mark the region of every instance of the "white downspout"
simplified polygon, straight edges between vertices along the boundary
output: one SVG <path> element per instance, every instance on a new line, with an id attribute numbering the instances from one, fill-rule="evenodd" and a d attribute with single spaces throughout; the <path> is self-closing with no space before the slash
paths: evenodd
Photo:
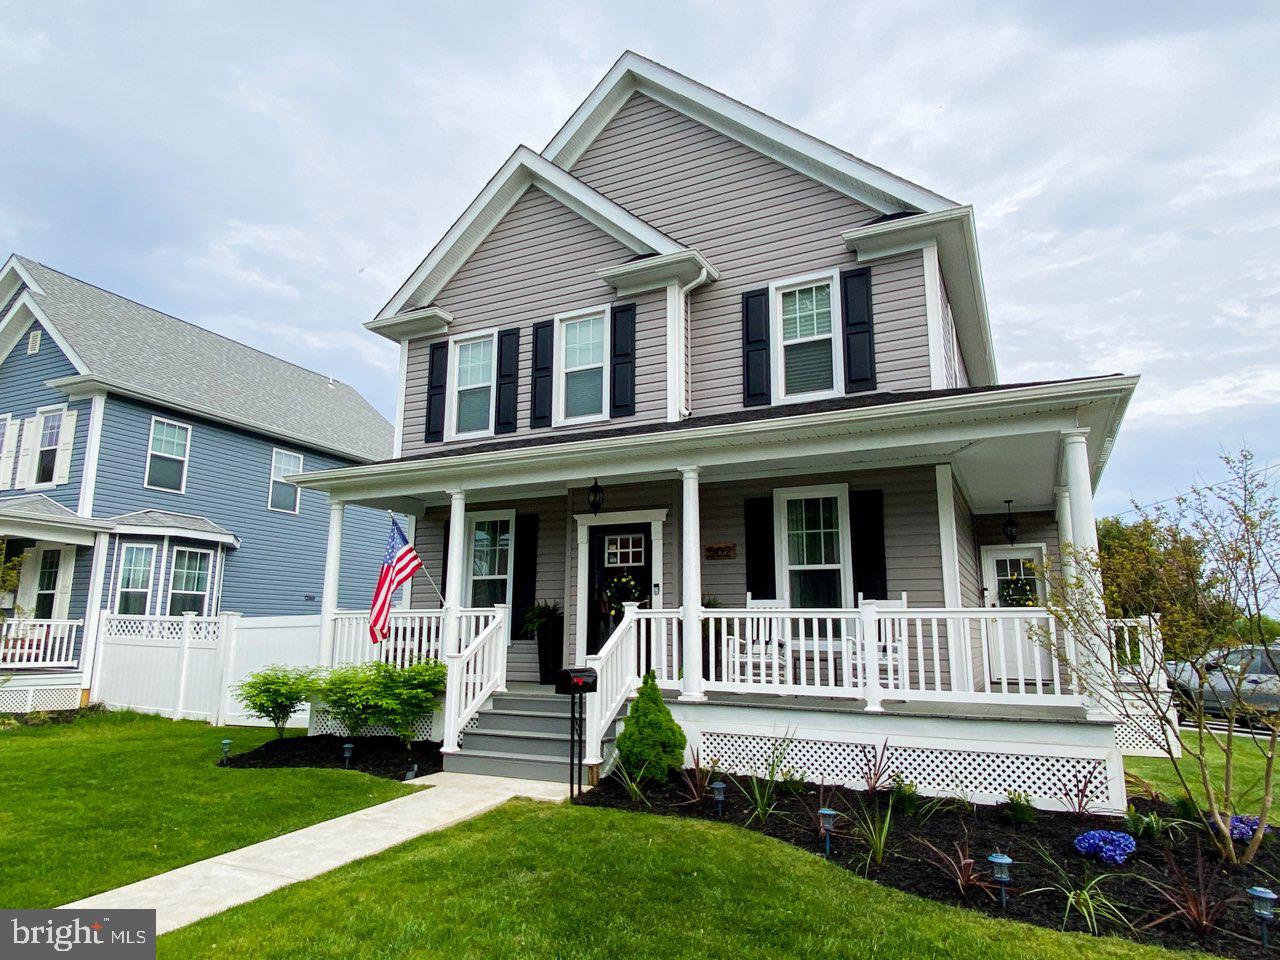
<path id="1" fill-rule="evenodd" d="M 709 281 L 709 270 L 704 266 L 696 278 L 688 284 L 679 288 L 678 293 L 679 327 L 680 332 L 678 381 L 680 402 L 679 406 L 681 417 L 688 417 L 691 412 L 690 398 L 687 386 L 689 382 L 688 376 L 689 356 L 691 337 L 689 327 L 688 294 Z"/>

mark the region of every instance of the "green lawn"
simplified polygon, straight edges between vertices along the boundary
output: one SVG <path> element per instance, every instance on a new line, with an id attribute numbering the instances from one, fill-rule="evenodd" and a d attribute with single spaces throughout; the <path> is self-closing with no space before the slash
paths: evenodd
<path id="1" fill-rule="evenodd" d="M 1264 768 L 1263 757 L 1247 738 L 1237 738 L 1235 749 L 1233 792 L 1240 810 L 1256 812 L 1261 795 L 1261 784 Z M 1181 787 L 1173 769 L 1172 761 L 1165 757 L 1125 757 L 1125 771 L 1135 774 L 1152 783 L 1171 799 L 1181 794 Z M 1211 765 L 1216 772 L 1215 782 L 1221 783 L 1225 755 L 1211 744 L 1209 754 Z M 1184 758 L 1180 763 L 1187 778 L 1194 787 L 1198 784 L 1199 772 L 1194 763 Z M 1280 825 L 1280 807 L 1272 810 L 1269 820 Z M 1197 786 L 1196 796 L 1203 805 L 1203 793 Z"/>
<path id="2" fill-rule="evenodd" d="M 745 960 L 772 958 L 827 958 L 1025 960 L 1157 959 L 1184 956 L 1108 938 L 1097 939 L 995 920 L 877 886 L 804 851 L 739 828 L 692 820 L 518 801 L 464 824 L 280 891 L 160 938 L 159 957 L 282 960 L 430 957 L 467 958 L 561 958 L 700 957 Z"/>
<path id="3" fill-rule="evenodd" d="M 220 728 L 129 713 L 92 714 L 68 725 L 22 728 L 0 733 L 0 906 L 7 908 L 52 907 L 405 794 L 412 789 L 395 782 L 353 772 L 309 769 L 249 770 L 216 767 L 222 738 L 231 737 L 236 752 L 253 748 L 275 734 L 270 729 Z"/>

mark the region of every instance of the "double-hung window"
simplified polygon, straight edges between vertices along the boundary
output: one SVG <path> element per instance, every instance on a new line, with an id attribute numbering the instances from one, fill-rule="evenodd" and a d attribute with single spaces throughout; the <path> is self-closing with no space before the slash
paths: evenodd
<path id="1" fill-rule="evenodd" d="M 35 596 L 34 615 L 35 619 L 52 619 L 56 600 L 61 556 L 61 550 L 42 550 L 38 572 Z"/>
<path id="2" fill-rule="evenodd" d="M 607 361 L 609 354 L 609 308 L 605 306 L 557 316 L 555 333 L 558 375 L 556 384 L 555 419 L 557 425 L 602 420 L 608 416 L 607 399 L 608 392 Z"/>
<path id="3" fill-rule="evenodd" d="M 208 615 L 210 572 L 212 555 L 210 551 L 185 548 L 177 548 L 174 553 L 169 595 L 168 614 L 173 617 L 191 611 L 201 616 Z"/>
<path id="4" fill-rule="evenodd" d="M 122 547 L 118 583 L 116 612 L 121 614 L 144 615 L 149 612 L 152 576 L 156 549 L 154 545 L 144 544 L 126 544 Z"/>
<path id="5" fill-rule="evenodd" d="M 55 480 L 58 452 L 63 424 L 63 411 L 59 409 L 41 411 L 37 421 L 37 445 L 34 483 L 39 484 L 51 484 Z"/>
<path id="6" fill-rule="evenodd" d="M 458 338 L 452 341 L 453 382 L 456 386 L 453 393 L 452 411 L 449 416 L 448 433 L 451 440 L 491 435 L 493 431 L 494 397 L 496 370 L 495 332 L 488 332 L 481 335 Z"/>
<path id="7" fill-rule="evenodd" d="M 775 490 L 775 554 L 778 566 L 778 580 L 788 606 L 806 608 L 837 608 L 849 605 L 847 596 L 851 579 L 851 555 L 847 487 L 840 485 Z"/>
<path id="8" fill-rule="evenodd" d="M 840 347 L 840 314 L 838 274 L 830 273 L 777 282 L 771 285 L 771 318 L 774 395 L 775 402 L 808 400 L 841 394 L 844 377 L 842 351 Z"/>
<path id="9" fill-rule="evenodd" d="M 471 605 L 475 607 L 489 607 L 501 603 L 509 603 L 512 573 L 512 547 L 514 515 L 511 511 L 479 514 L 469 517 L 470 541 L 470 579 L 469 596 Z"/>
<path id="10" fill-rule="evenodd" d="M 275 511 L 297 513 L 299 508 L 299 488 L 295 485 L 287 482 L 282 478 L 303 472 L 303 455 L 284 450 L 273 449 L 272 458 L 270 487 L 268 508 Z"/>
<path id="11" fill-rule="evenodd" d="M 189 426 L 155 417 L 151 422 L 148 460 L 144 485 L 150 488 L 180 493 L 184 492 L 191 431 Z"/>

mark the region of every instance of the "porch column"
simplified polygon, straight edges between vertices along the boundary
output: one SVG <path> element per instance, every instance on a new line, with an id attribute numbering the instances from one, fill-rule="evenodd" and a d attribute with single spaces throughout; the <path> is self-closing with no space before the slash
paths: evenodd
<path id="1" fill-rule="evenodd" d="M 444 599 L 445 603 L 442 643 L 443 653 L 460 653 L 460 611 L 464 605 L 463 588 L 465 577 L 464 565 L 466 552 L 465 527 L 466 496 L 463 490 L 449 491 L 450 507 L 447 571 Z"/>
<path id="2" fill-rule="evenodd" d="M 1055 495 L 1055 508 L 1060 547 L 1065 548 L 1074 544 L 1072 529 L 1070 494 L 1065 486 L 1057 486 L 1054 491 Z M 1075 567 L 1074 558 L 1069 555 L 1069 551 L 1061 549 L 1061 563 L 1063 580 L 1068 584 L 1074 579 Z"/>
<path id="3" fill-rule="evenodd" d="M 338 606 L 341 555 L 345 505 L 344 501 L 331 499 L 324 579 L 321 608 L 321 666 L 333 665 L 334 647 L 334 616 Z"/>
<path id="4" fill-rule="evenodd" d="M 1088 429 L 1063 430 L 1063 455 L 1070 530 L 1073 546 L 1080 557 L 1097 559 L 1098 542 L 1093 504 L 1093 490 L 1087 450 Z M 1115 713 L 1111 703 L 1114 693 L 1110 689 L 1105 665 L 1106 649 L 1098 649 L 1105 634 L 1105 610 L 1097 579 L 1097 571 L 1077 568 L 1076 573 L 1084 578 L 1083 587 L 1087 594 L 1082 599 L 1091 617 L 1097 617 L 1097 625 L 1085 635 L 1076 637 L 1077 657 L 1081 656 L 1080 647 L 1087 649 L 1084 661 L 1077 666 L 1084 680 L 1088 715 L 1095 718 Z"/>
<path id="5" fill-rule="evenodd" d="M 683 494 L 682 509 L 682 534 L 681 539 L 683 670 L 681 700 L 704 700 L 701 628 L 700 620 L 702 595 L 699 493 L 699 467 L 691 466 L 680 468 Z"/>
<path id="6" fill-rule="evenodd" d="M 1088 429 L 1063 431 L 1064 463 L 1072 542 L 1078 552 L 1096 554 L 1098 547 L 1091 475 L 1088 459 L 1087 444 Z"/>
<path id="7" fill-rule="evenodd" d="M 110 534 L 100 531 L 95 535 L 84 621 L 80 659 L 82 689 L 85 693 L 81 699 L 91 697 L 93 674 L 97 652 L 103 602 L 103 591 Z"/>

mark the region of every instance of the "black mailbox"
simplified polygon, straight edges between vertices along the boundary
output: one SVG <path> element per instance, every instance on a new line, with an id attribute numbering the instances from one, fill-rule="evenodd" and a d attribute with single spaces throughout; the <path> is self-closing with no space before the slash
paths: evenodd
<path id="1" fill-rule="evenodd" d="M 558 675 L 555 689 L 558 694 L 590 693 L 597 690 L 597 674 L 595 668 L 585 667 L 569 667 L 561 670 Z"/>

